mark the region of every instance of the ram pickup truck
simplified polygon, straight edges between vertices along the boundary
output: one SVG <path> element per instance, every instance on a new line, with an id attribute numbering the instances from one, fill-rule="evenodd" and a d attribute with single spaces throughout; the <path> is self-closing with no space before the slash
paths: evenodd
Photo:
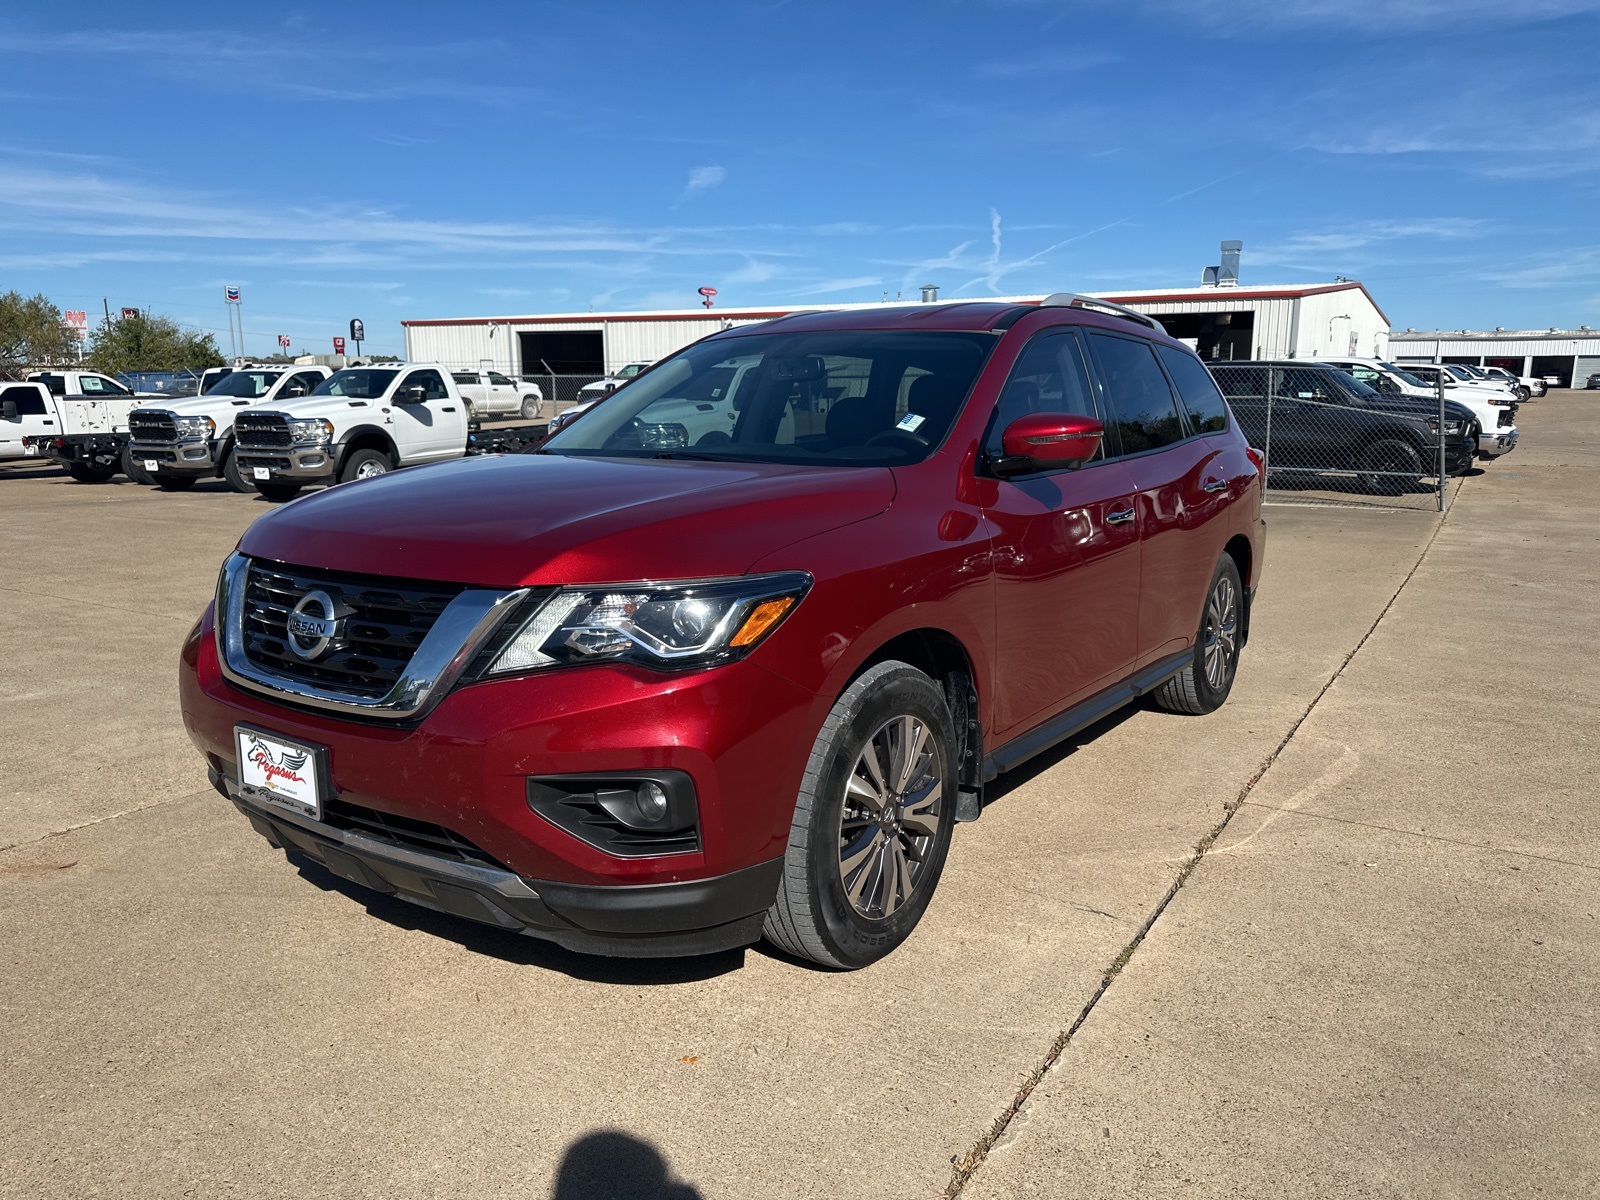
<path id="1" fill-rule="evenodd" d="M 463 457 L 468 454 L 520 448 L 544 433 L 543 426 L 484 430 L 474 427 L 451 373 L 441 365 L 400 363 L 348 368 L 334 373 L 303 398 L 242 409 L 234 419 L 236 470 L 266 499 L 277 501 L 291 500 L 307 485 L 373 478 L 401 468 Z"/>
<path id="2" fill-rule="evenodd" d="M 25 404 L 29 417 L 42 422 L 32 432 L 21 432 L 21 421 L 17 427 L 20 453 L 51 458 L 64 464 L 73 478 L 82 483 L 108 482 L 120 469 L 144 483 L 141 469 L 127 458 L 129 412 L 157 394 L 135 393 L 117 381 L 99 373 L 75 371 L 50 371 L 30 373 L 27 384 L 7 387 L 33 387 L 43 394 L 43 401 L 16 395 L 20 418 Z"/>
<path id="3" fill-rule="evenodd" d="M 1439 429 L 1439 402 L 1382 395 L 1338 368 L 1321 363 L 1289 360 L 1212 363 L 1210 369 L 1250 445 L 1266 454 L 1270 470 L 1285 478 L 1296 476 L 1353 477 L 1364 491 L 1393 497 L 1413 490 L 1424 478 L 1438 478 L 1441 442 L 1444 450 L 1444 474 L 1452 477 L 1468 471 L 1476 454 L 1473 411 L 1451 400 L 1444 401 L 1444 427 Z"/>
<path id="4" fill-rule="evenodd" d="M 649 368 L 652 364 L 646 360 L 627 364 L 608 376 L 587 384 L 580 388 L 575 399 L 576 404 L 588 404 L 605 397 Z"/>
<path id="5" fill-rule="evenodd" d="M 213 785 L 270 845 L 376 892 L 595 954 L 665 956 L 714 952 L 768 938 L 787 952 L 835 968 L 863 967 L 910 939 L 935 895 L 957 822 L 980 818 L 985 784 L 1144 695 L 1171 713 L 1207 714 L 1225 703 L 1236 677 L 1265 552 L 1261 466 L 1199 359 L 1148 316 L 1082 296 L 1055 295 L 1038 304 L 960 303 L 803 314 L 715 333 L 663 361 L 530 454 L 478 458 L 323 491 L 257 519 L 222 566 L 216 595 L 180 649 L 179 709 Z"/>
<path id="6" fill-rule="evenodd" d="M 1464 387 L 1447 389 L 1447 399 L 1469 408 L 1474 415 L 1478 457 L 1486 460 L 1496 458 L 1514 449 L 1519 436 L 1515 421 L 1518 405 L 1507 396 Z M 1437 383 L 1431 386 L 1397 366 L 1382 360 L 1351 357 L 1332 357 L 1319 360 L 1339 369 L 1383 396 L 1404 397 L 1424 402 L 1437 401 Z"/>
<path id="7" fill-rule="evenodd" d="M 204 395 L 135 410 L 129 415 L 130 457 L 163 490 L 186 490 L 202 479 L 222 476 L 235 491 L 252 492 L 256 489 L 239 471 L 235 451 L 233 427 L 235 416 L 253 406 L 265 406 L 306 396 L 333 373 L 327 366 L 260 366 L 235 369 L 214 383 Z"/>
<path id="8" fill-rule="evenodd" d="M 451 376 L 466 403 L 469 417 L 493 415 L 518 415 L 527 420 L 534 420 L 540 415 L 543 404 L 543 393 L 537 384 L 528 381 L 518 382 L 496 371 L 481 371 L 461 370 L 452 372 Z"/>

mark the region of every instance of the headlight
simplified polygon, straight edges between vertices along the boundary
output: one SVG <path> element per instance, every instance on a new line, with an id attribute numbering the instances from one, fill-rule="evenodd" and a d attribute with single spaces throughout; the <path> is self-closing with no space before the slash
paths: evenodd
<path id="1" fill-rule="evenodd" d="M 1444 421 L 1444 431 L 1447 436 L 1460 436 L 1465 432 L 1466 422 L 1458 419 Z M 1437 433 L 1439 426 L 1437 419 L 1430 419 L 1428 423 L 1430 431 Z"/>
<path id="2" fill-rule="evenodd" d="M 333 424 L 325 419 L 291 419 L 289 425 L 294 443 L 298 445 L 309 444 L 318 444 L 330 441 L 333 435 Z"/>
<path id="3" fill-rule="evenodd" d="M 197 441 L 209 439 L 215 432 L 215 423 L 210 417 L 200 416 L 180 416 L 175 419 L 175 427 L 180 441 Z"/>
<path id="4" fill-rule="evenodd" d="M 537 605 L 494 656 L 486 674 L 492 675 L 598 661 L 630 661 L 658 669 L 702 667 L 741 658 L 766 638 L 793 610 L 811 585 L 811 577 L 799 571 L 662 585 L 646 583 L 583 589 L 563 589 Z"/>

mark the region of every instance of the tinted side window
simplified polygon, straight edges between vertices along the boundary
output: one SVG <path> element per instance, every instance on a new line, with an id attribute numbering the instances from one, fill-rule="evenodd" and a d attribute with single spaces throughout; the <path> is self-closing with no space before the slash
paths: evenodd
<path id="1" fill-rule="evenodd" d="M 1182 407 L 1187 414 L 1190 430 L 1198 434 L 1223 431 L 1228 427 L 1226 406 L 1213 378 L 1196 356 L 1162 345 L 1157 351 L 1178 392 Z"/>
<path id="2" fill-rule="evenodd" d="M 1025 346 L 1010 374 L 998 400 L 996 418 L 991 427 L 987 451 L 999 454 L 1004 428 L 1017 418 L 1036 412 L 1062 413 L 1096 418 L 1100 416 L 1091 391 L 1080 343 L 1070 330 L 1039 334 Z M 1104 443 L 1095 456 L 1096 461 L 1106 456 Z"/>
<path id="3" fill-rule="evenodd" d="M 1091 331 L 1090 336 L 1111 406 L 1111 422 L 1119 433 L 1121 453 L 1127 455 L 1155 449 L 1181 440 L 1185 436 L 1171 390 L 1149 343 Z"/>
<path id="4" fill-rule="evenodd" d="M 1234 399 L 1264 399 L 1267 393 L 1268 368 L 1260 367 L 1219 366 L 1210 368 L 1211 374 L 1224 395 Z"/>
<path id="5" fill-rule="evenodd" d="M 488 377 L 491 383 L 498 386 L 515 386 L 510 379 L 502 374 L 495 372 L 489 372 Z"/>
<path id="6" fill-rule="evenodd" d="M 30 386 L 18 386 L 0 390 L 0 402 L 11 401 L 16 404 L 18 415 L 44 415 L 47 411 L 42 397 L 37 388 Z"/>
<path id="7" fill-rule="evenodd" d="M 446 399 L 449 393 L 443 380 L 438 371 L 432 369 L 415 372 L 404 381 L 403 386 L 423 386 L 425 400 Z"/>
<path id="8" fill-rule="evenodd" d="M 1279 373 L 1278 396 L 1336 404 L 1346 403 L 1345 394 L 1336 386 L 1329 373 L 1302 368 L 1283 368 Z"/>

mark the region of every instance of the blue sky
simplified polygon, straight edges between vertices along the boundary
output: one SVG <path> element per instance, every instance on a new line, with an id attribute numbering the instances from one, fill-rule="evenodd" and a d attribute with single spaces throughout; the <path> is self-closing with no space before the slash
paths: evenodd
<path id="1" fill-rule="evenodd" d="M 1243 239 L 1245 283 L 1362 278 L 1399 328 L 1600 326 L 1600 0 L 1344 0 L 1229 0 L 807 2 L 355 4 L 325 7 L 11 2 L 0 19 L 0 290 L 43 291 L 63 307 L 141 306 L 214 331 L 227 350 L 224 284 L 241 285 L 250 352 L 268 353 L 278 333 L 322 353 L 351 316 L 365 319 L 369 351 L 399 351 L 401 318 L 690 305 L 700 285 L 717 286 L 721 305 L 872 300 L 938 282 L 947 296 L 1190 285 L 1227 237 Z"/>

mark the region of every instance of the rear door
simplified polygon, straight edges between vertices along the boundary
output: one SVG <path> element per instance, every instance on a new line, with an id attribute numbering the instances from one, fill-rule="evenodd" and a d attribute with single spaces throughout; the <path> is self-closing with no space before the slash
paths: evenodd
<path id="1" fill-rule="evenodd" d="M 1219 450 L 1205 438 L 1192 433 L 1151 340 L 1095 329 L 1087 332 L 1122 463 L 1135 486 L 1141 549 L 1141 581 L 1137 628 L 1137 665 L 1143 665 L 1183 650 L 1195 636 L 1204 599 L 1226 535 L 1226 498 L 1221 491 L 1207 491 L 1221 475 L 1214 461 Z"/>
<path id="2" fill-rule="evenodd" d="M 1127 675 L 1135 656 L 1140 578 L 1139 539 L 1133 484 L 1125 467 L 1106 448 L 1078 470 L 1059 470 L 999 479 L 984 514 L 992 530 L 996 613 L 994 734 L 1003 740 L 1051 717 Z M 1030 412 L 1059 412 L 1104 418 L 1088 378 L 1081 341 L 1071 328 L 1040 332 L 1025 346 L 999 398 L 984 450 L 992 459 L 1001 453 L 1000 437 L 1008 423 Z"/>

